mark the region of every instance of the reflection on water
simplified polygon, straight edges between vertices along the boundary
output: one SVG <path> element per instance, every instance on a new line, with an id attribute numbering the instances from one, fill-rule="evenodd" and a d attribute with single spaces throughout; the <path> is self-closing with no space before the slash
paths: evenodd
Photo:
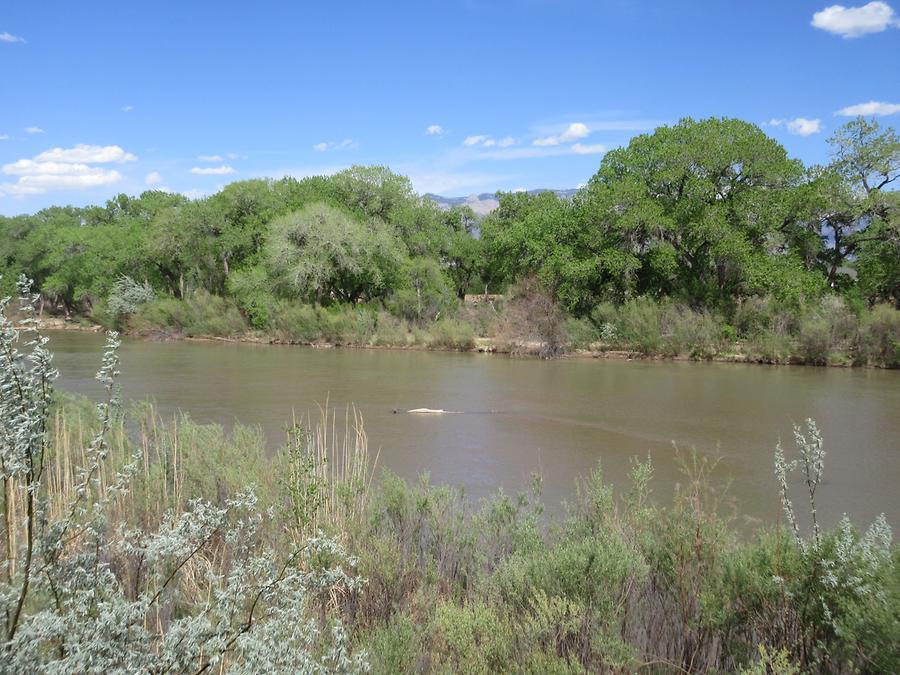
<path id="1" fill-rule="evenodd" d="M 327 400 L 335 407 L 354 403 L 363 413 L 371 447 L 381 449 L 380 464 L 409 479 L 428 471 L 433 482 L 459 484 L 477 498 L 502 487 L 510 492 L 524 487 L 534 471 L 542 472 L 547 503 L 556 503 L 573 497 L 575 480 L 600 463 L 607 481 L 624 487 L 632 458 L 651 456 L 656 470 L 655 493 L 666 498 L 681 478 L 674 447 L 721 458 L 716 474 L 742 517 L 773 519 L 779 509 L 772 469 L 773 447 L 780 436 L 792 448 L 791 424 L 813 417 L 824 432 L 827 456 L 819 513 L 831 524 L 847 511 L 862 525 L 884 511 L 892 523 L 900 522 L 900 371 L 661 362 L 627 362 L 581 359 L 542 361 L 487 355 L 375 350 L 328 349 L 207 342 L 156 343 L 126 339 L 121 351 L 123 394 L 128 398 L 153 398 L 164 413 L 185 409 L 198 421 L 231 424 L 236 420 L 262 426 L 274 448 L 282 441 L 285 422 Z M 102 350 L 102 336 L 71 332 L 51 334 L 62 388 L 99 396 L 99 387 L 93 378 Z M 461 415 L 413 415 L 392 413 L 418 407 L 463 411 Z"/>

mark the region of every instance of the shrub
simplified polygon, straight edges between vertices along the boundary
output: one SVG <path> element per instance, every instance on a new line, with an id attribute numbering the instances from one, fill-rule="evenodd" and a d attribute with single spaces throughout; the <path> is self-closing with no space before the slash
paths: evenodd
<path id="1" fill-rule="evenodd" d="M 374 335 L 376 322 L 375 313 L 372 309 L 363 306 L 349 305 L 336 305 L 326 308 L 321 308 L 318 313 L 321 336 L 324 341 L 337 345 L 363 346 L 368 344 Z"/>
<path id="2" fill-rule="evenodd" d="M 182 333 L 190 320 L 191 309 L 185 301 L 170 297 L 164 297 L 141 305 L 135 314 L 130 317 L 128 324 L 130 329 L 140 334 L 148 333 L 154 330 L 169 330 Z"/>
<path id="3" fill-rule="evenodd" d="M 320 339 L 322 335 L 319 322 L 319 315 L 315 307 L 304 304 L 298 304 L 282 301 L 275 306 L 270 323 L 275 336 L 282 340 L 307 344 L 313 343 Z"/>
<path id="4" fill-rule="evenodd" d="M 570 318 L 565 321 L 563 329 L 566 335 L 566 343 L 568 347 L 575 349 L 589 349 L 599 339 L 599 333 L 596 327 L 587 319 L 580 319 Z"/>
<path id="5" fill-rule="evenodd" d="M 433 324 L 429 329 L 431 346 L 447 349 L 458 350 L 468 350 L 475 347 L 475 332 L 471 324 L 459 319 L 445 318 Z"/>
<path id="6" fill-rule="evenodd" d="M 753 361 L 776 364 L 789 363 L 793 349 L 793 344 L 789 337 L 773 331 L 763 331 L 756 334 L 747 340 L 745 348 L 749 359 Z"/>
<path id="7" fill-rule="evenodd" d="M 799 340 L 799 355 L 805 363 L 816 365 L 824 365 L 828 362 L 828 358 L 832 348 L 832 340 L 831 327 L 826 319 L 816 316 L 804 320 L 801 325 Z"/>
<path id="8" fill-rule="evenodd" d="M 247 317 L 249 323 L 253 328 L 262 329 L 269 327 L 273 320 L 276 309 L 277 302 L 272 292 L 272 281 L 261 264 L 253 267 L 232 271 L 227 280 L 227 288 L 234 298 L 237 304 Z"/>
<path id="9" fill-rule="evenodd" d="M 213 337 L 232 337 L 245 332 L 247 328 L 246 322 L 235 304 L 228 299 L 209 293 L 204 290 L 196 290 L 188 297 L 187 302 L 190 312 L 187 323 L 183 329 L 185 334 L 190 336 Z"/>
<path id="10" fill-rule="evenodd" d="M 881 304 L 876 306 L 863 318 L 858 341 L 858 358 L 861 362 L 893 368 L 900 368 L 900 311 L 887 304 Z"/>
<path id="11" fill-rule="evenodd" d="M 376 333 L 372 343 L 379 346 L 398 346 L 402 347 L 407 345 L 409 340 L 409 332 L 407 326 L 399 319 L 386 312 L 382 311 L 378 313 L 376 320 Z"/>
<path id="12" fill-rule="evenodd" d="M 115 321 L 119 321 L 123 317 L 134 314 L 140 306 L 155 299 L 155 295 L 150 285 L 146 281 L 141 285 L 130 277 L 122 275 L 114 284 L 106 302 L 108 312 Z"/>
<path id="13" fill-rule="evenodd" d="M 545 359 L 561 355 L 565 351 L 566 335 L 564 328 L 565 314 L 549 288 L 535 276 L 525 276 L 509 289 L 510 297 L 506 304 L 505 323 L 501 331 L 502 339 L 512 346 L 512 351 L 531 351 L 530 343 L 537 343 L 537 353 Z"/>
<path id="14" fill-rule="evenodd" d="M 620 342 L 645 355 L 652 355 L 661 353 L 664 343 L 660 323 L 661 308 L 659 304 L 648 298 L 638 298 L 627 302 L 620 308 L 618 320 L 616 326 Z"/>
<path id="15" fill-rule="evenodd" d="M 133 524 L 114 508 L 128 496 L 136 475 L 145 464 L 140 445 L 120 464 L 109 451 L 122 422 L 115 378 L 118 372 L 117 335 L 110 332 L 97 379 L 105 388 L 106 400 L 97 405 L 96 431 L 85 446 L 73 448 L 64 464 L 48 430 L 54 372 L 46 342 L 30 325 L 37 301 L 24 278 L 20 283 L 27 321 L 16 325 L 6 318 L 7 301 L 0 301 L 0 488 L 3 492 L 2 511 L 4 575 L 0 581 L 0 613 L 3 631 L 0 646 L 3 669 L 12 672 L 187 672 L 229 669 L 266 672 L 362 672 L 368 667 L 361 655 L 350 652 L 345 626 L 328 611 L 320 623 L 314 606 L 320 596 L 352 594 L 359 590 L 363 581 L 351 572 L 355 563 L 334 541 L 317 537 L 281 553 L 260 534 L 266 520 L 251 492 L 224 495 L 221 507 L 200 498 L 165 513 L 157 523 Z M 169 488 L 168 475 L 155 486 L 158 494 Z"/>

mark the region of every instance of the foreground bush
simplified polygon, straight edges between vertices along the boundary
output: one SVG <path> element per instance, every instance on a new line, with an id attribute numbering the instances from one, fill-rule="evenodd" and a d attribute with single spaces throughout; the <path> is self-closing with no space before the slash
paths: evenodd
<path id="1" fill-rule="evenodd" d="M 350 571 L 355 562 L 333 541 L 315 536 L 298 545 L 273 546 L 260 533 L 266 519 L 250 491 L 220 496 L 219 506 L 201 498 L 189 498 L 184 505 L 159 513 L 149 527 L 130 522 L 122 508 L 142 467 L 150 474 L 139 445 L 128 462 L 116 465 L 109 453 L 121 412 L 115 382 L 118 364 L 116 334 L 111 333 L 97 378 L 106 388 L 107 400 L 97 406 L 96 432 L 87 444 L 66 455 L 63 446 L 52 444 L 50 430 L 53 369 L 47 341 L 31 328 L 37 298 L 20 282 L 25 318 L 15 325 L 6 318 L 7 299 L 0 304 L 0 465 L 3 495 L 0 596 L 3 620 L 0 653 L 4 672 L 202 672 L 214 670 L 300 672 L 360 672 L 366 668 L 362 656 L 350 654 L 343 626 L 320 598 L 357 592 L 362 581 Z"/>

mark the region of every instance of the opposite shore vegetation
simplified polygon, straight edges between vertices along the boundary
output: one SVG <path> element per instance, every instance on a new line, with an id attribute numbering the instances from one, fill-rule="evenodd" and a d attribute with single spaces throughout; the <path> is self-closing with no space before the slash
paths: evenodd
<path id="1" fill-rule="evenodd" d="M 598 172 L 570 199 L 549 192 L 501 194 L 499 209 L 480 219 L 465 206 L 445 210 L 414 193 L 408 180 L 382 167 L 354 167 L 329 177 L 239 181 L 202 200 L 151 190 L 137 197 L 117 196 L 102 207 L 52 207 L 31 215 L 0 217 L 0 291 L 11 294 L 18 273 L 35 280 L 43 316 L 64 316 L 136 334 L 260 339 L 294 343 L 471 349 L 477 346 L 552 356 L 577 350 L 620 351 L 649 356 L 839 365 L 900 366 L 900 202 L 895 182 L 900 172 L 900 141 L 893 130 L 859 117 L 836 131 L 830 163 L 806 168 L 756 126 L 734 119 L 687 120 L 636 138 L 604 156 Z M 473 305 L 462 300 L 487 294 L 503 297 Z"/>

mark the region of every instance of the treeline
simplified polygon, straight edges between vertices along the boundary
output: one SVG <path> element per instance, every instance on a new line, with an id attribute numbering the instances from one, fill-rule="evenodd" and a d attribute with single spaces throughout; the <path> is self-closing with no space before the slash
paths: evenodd
<path id="1" fill-rule="evenodd" d="M 69 315 L 83 315 L 106 325 L 145 330 L 155 327 L 196 334 L 227 335 L 254 330 L 299 342 L 325 340 L 357 344 L 443 344 L 431 334 L 436 320 L 452 346 L 469 347 L 474 336 L 499 336 L 511 344 L 537 343 L 546 355 L 577 346 L 632 349 L 651 354 L 671 354 L 673 329 L 664 319 L 668 305 L 714 327 L 703 345 L 678 346 L 678 353 L 701 355 L 735 353 L 762 360 L 898 365 L 900 350 L 900 193 L 893 189 L 900 170 L 900 141 L 893 130 L 859 117 L 831 137 L 831 162 L 807 168 L 756 126 L 739 120 L 715 118 L 660 128 L 606 154 L 596 175 L 570 200 L 550 193 L 501 193 L 499 208 L 479 222 L 468 208 L 443 209 L 416 194 L 409 180 L 382 167 L 354 167 L 329 177 L 240 181 L 203 200 L 150 190 L 135 198 L 120 195 L 102 207 L 46 209 L 35 214 L 0 219 L 0 264 L 7 286 L 21 272 L 34 279 L 48 307 Z M 627 338 L 634 305 L 656 304 L 662 348 Z M 493 305 L 494 315 L 467 310 L 461 301 L 467 293 L 506 293 L 506 306 Z"/>

